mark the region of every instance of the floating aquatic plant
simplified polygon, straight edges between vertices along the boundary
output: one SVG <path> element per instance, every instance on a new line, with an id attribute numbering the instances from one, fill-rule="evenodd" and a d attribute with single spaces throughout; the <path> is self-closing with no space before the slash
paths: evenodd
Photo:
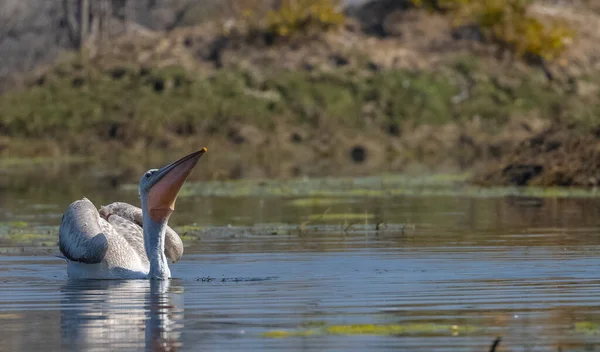
<path id="1" fill-rule="evenodd" d="M 576 333 L 581 333 L 585 335 L 599 335 L 600 333 L 600 324 L 593 322 L 576 322 L 574 326 L 574 329 Z"/>
<path id="2" fill-rule="evenodd" d="M 482 330 L 472 325 L 456 325 L 429 323 L 416 323 L 414 324 L 380 324 L 382 325 L 370 324 L 332 325 L 302 326 L 294 330 L 274 330 L 263 333 L 263 337 L 272 338 L 307 337 L 312 336 L 335 335 L 363 335 L 386 336 L 415 335 L 442 334 L 446 334 L 454 336 L 476 332 Z"/>
<path id="3" fill-rule="evenodd" d="M 467 183 L 468 177 L 464 175 L 435 175 L 420 177 L 413 177 L 402 175 L 384 175 L 384 176 L 353 178 L 330 178 L 296 179 L 285 181 L 269 180 L 213 181 L 185 184 L 179 197 L 200 196 L 245 197 L 249 196 L 294 197 L 302 197 L 308 199 L 328 199 L 358 197 L 426 196 L 449 197 L 466 197 L 487 198 L 511 196 L 542 197 L 600 197 L 599 189 L 584 189 L 560 187 L 543 188 L 533 187 L 493 187 L 489 188 L 474 186 Z M 137 185 L 127 185 L 126 189 L 137 192 Z M 310 202 L 304 200 L 304 205 Z"/>
<path id="4" fill-rule="evenodd" d="M 329 221 L 352 220 L 368 220 L 374 218 L 375 216 L 374 214 L 364 213 L 347 213 L 331 214 L 317 214 L 309 215 L 309 219 L 312 221 L 316 220 Z"/>
<path id="5" fill-rule="evenodd" d="M 341 198 L 330 198 L 312 197 L 307 198 L 300 198 L 292 200 L 288 203 L 296 207 L 316 207 L 329 206 L 338 204 L 342 204 L 351 202 L 352 201 L 347 199 Z"/>

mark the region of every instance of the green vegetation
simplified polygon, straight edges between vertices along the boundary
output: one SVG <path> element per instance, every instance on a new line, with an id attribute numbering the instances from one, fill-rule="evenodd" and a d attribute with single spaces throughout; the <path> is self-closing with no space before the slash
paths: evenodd
<path id="1" fill-rule="evenodd" d="M 476 115 L 495 123 L 506 122 L 512 115 L 536 111 L 547 117 L 557 106 L 566 113 L 583 113 L 580 108 L 572 109 L 568 93 L 549 86 L 541 73 L 517 73 L 506 81 L 480 71 L 476 59 L 458 59 L 437 72 L 398 70 L 353 74 L 354 68 L 342 68 L 325 72 L 236 69 L 219 70 L 208 76 L 188 72 L 179 67 L 145 68 L 122 66 L 102 69 L 79 59 L 64 62 L 38 79 L 36 83 L 24 90 L 14 90 L 0 96 L 0 125 L 5 137 L 42 140 L 52 138 L 62 150 L 93 154 L 100 150 L 91 147 L 91 142 L 121 141 L 130 145 L 140 142 L 153 146 L 169 146 L 174 137 L 205 134 L 225 135 L 230 124 L 239 122 L 253 125 L 264 131 L 270 131 L 276 124 L 287 123 L 311 128 L 333 126 L 337 129 L 374 127 L 385 130 L 390 123 L 412 121 L 418 124 L 431 123 L 436 124 L 470 119 Z M 468 95 L 459 102 L 455 99 L 467 91 Z"/>
<path id="2" fill-rule="evenodd" d="M 588 335 L 599 335 L 600 333 L 600 324 L 599 324 L 595 322 L 584 321 L 582 322 L 576 322 L 574 325 L 574 331 L 581 334 Z"/>
<path id="3" fill-rule="evenodd" d="M 314 198 L 300 198 L 291 200 L 290 203 L 292 205 L 299 208 L 308 207 L 318 207 L 329 206 L 333 205 L 351 203 L 351 200 L 336 198 L 322 198 L 316 197 Z"/>
<path id="4" fill-rule="evenodd" d="M 368 324 L 340 325 L 324 325 L 311 328 L 302 328 L 295 330 L 274 330 L 263 333 L 263 337 L 270 338 L 304 337 L 330 335 L 349 335 L 347 336 L 360 335 L 389 336 L 416 335 L 443 335 L 447 334 L 455 336 L 481 331 L 478 327 L 467 325 L 453 325 L 429 323 L 417 323 L 415 324 L 380 324 L 382 325 Z"/>
<path id="5" fill-rule="evenodd" d="M 367 221 L 375 218 L 375 214 L 363 213 L 349 213 L 331 214 L 328 213 L 324 214 L 315 214 L 309 215 L 308 219 L 312 221 L 316 220 L 325 221 L 339 221 L 343 220 L 350 221 Z"/>
<path id="6" fill-rule="evenodd" d="M 180 197 L 200 196 L 205 197 L 214 196 L 235 198 L 252 196 L 269 197 L 301 197 L 301 205 L 306 198 L 315 199 L 324 198 L 323 205 L 314 200 L 315 207 L 334 206 L 332 199 L 339 198 L 339 204 L 351 202 L 353 197 L 431 196 L 444 197 L 466 197 L 489 198 L 512 196 L 551 198 L 596 198 L 600 196 L 600 190 L 571 187 L 480 187 L 468 184 L 470 174 L 458 175 L 446 175 L 442 174 L 419 177 L 413 177 L 406 175 L 394 175 L 363 177 L 343 177 L 295 179 L 284 181 L 255 179 L 228 181 L 205 181 L 196 183 L 190 182 L 184 185 L 180 193 Z M 335 214 L 313 214 L 309 220 L 365 220 L 365 213 L 355 214 L 346 213 Z M 137 193 L 137 184 L 130 184 L 122 186 L 126 190 Z M 369 213 L 367 217 L 373 216 Z"/>
<path id="7" fill-rule="evenodd" d="M 339 28 L 344 22 L 344 15 L 338 1 L 334 0 L 283 0 L 279 8 L 271 10 L 267 13 L 266 20 L 266 27 L 268 32 L 274 35 L 282 37 L 292 36 L 297 33 L 306 33 L 312 31 L 323 32 L 335 28 Z"/>
<path id="8" fill-rule="evenodd" d="M 229 11 L 236 20 L 244 24 L 249 35 L 254 36 L 258 35 L 270 37 L 272 39 L 296 37 L 322 33 L 339 28 L 345 23 L 345 17 L 339 0 L 282 0 L 276 5 L 259 0 L 241 2 L 232 2 L 229 6 Z"/>
<path id="9" fill-rule="evenodd" d="M 411 20 L 402 22 L 396 33 L 416 31 L 424 35 L 382 38 L 369 36 L 367 18 L 345 19 L 336 0 L 282 0 L 274 4 L 263 0 L 243 2 L 227 1 L 213 5 L 225 12 L 201 26 L 178 29 L 149 38 L 123 38 L 59 62 L 22 88 L 0 95 L 0 155 L 5 158 L 63 156 L 100 156 L 122 160 L 171 154 L 198 144 L 219 146 L 221 153 L 208 168 L 216 170 L 208 177 L 218 179 L 246 177 L 251 164 L 263 175 L 291 177 L 335 170 L 353 173 L 401 171 L 413 162 L 438 165 L 443 159 L 465 169 L 479 162 L 494 159 L 500 170 L 523 170 L 522 164 L 543 164 L 539 185 L 566 185 L 589 186 L 598 180 L 592 170 L 583 170 L 581 177 L 563 177 L 562 167 L 574 169 L 573 164 L 540 162 L 538 156 L 550 150 L 537 151 L 530 160 L 515 158 L 496 162 L 516 150 L 529 150 L 526 141 L 533 140 L 549 126 L 561 131 L 567 125 L 572 134 L 587 130 L 589 140 L 595 139 L 590 127 L 599 124 L 598 70 L 582 59 L 580 68 L 564 66 L 565 60 L 551 63 L 562 54 L 574 34 L 568 26 L 532 14 L 529 0 L 412 0 L 414 4 L 445 13 L 472 34 L 482 33 L 485 43 L 495 42 L 532 62 L 548 61 L 543 70 L 520 62 L 497 60 L 488 44 L 466 45 L 464 41 L 454 41 L 448 34 L 449 19 L 410 8 L 417 21 L 432 22 L 432 34 Z M 516 177 L 511 173 L 504 184 L 525 184 L 534 176 Z M 577 137 L 560 135 L 549 142 L 549 146 L 557 146 L 555 139 L 573 140 Z M 584 36 L 568 59 L 583 51 Z M 383 25 L 394 29 L 398 18 L 391 16 Z M 315 35 L 338 29 L 338 35 Z M 560 171 L 556 178 L 544 176 L 554 170 Z M 329 162 L 325 168 L 317 165 L 320 160 Z M 242 163 L 239 154 L 247 152 Z"/>
<path id="10" fill-rule="evenodd" d="M 55 228 L 53 227 L 41 226 L 35 226 L 23 221 L 14 221 L 12 222 L 4 222 L 0 223 L 0 253 L 6 252 L 6 248 L 16 246 L 49 247 L 53 247 L 57 244 Z"/>
<path id="11" fill-rule="evenodd" d="M 551 60 L 555 59 L 566 50 L 568 44 L 575 36 L 575 32 L 566 23 L 555 20 L 545 23 L 527 13 L 528 8 L 534 0 L 411 0 L 416 6 L 423 6 L 432 9 L 450 12 L 454 16 L 456 25 L 476 25 L 488 39 L 494 41 L 511 50 L 519 57 L 530 56 Z"/>

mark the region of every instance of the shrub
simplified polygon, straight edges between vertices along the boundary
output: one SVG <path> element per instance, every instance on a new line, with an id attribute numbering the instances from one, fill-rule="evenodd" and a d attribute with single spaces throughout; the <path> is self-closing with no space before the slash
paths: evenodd
<path id="1" fill-rule="evenodd" d="M 289 37 L 295 36 L 300 34 L 319 33 L 337 28 L 343 24 L 345 19 L 339 0 L 281 0 L 274 4 L 267 5 L 265 1 L 254 0 L 243 3 L 239 1 L 237 6 L 231 8 L 234 17 L 246 26 L 250 33 L 266 35 L 274 38 Z"/>
<path id="2" fill-rule="evenodd" d="M 326 31 L 344 24 L 344 15 L 338 2 L 334 0 L 283 0 L 279 8 L 271 10 L 267 13 L 266 20 L 266 28 L 268 32 L 276 36 L 285 37 L 293 35 L 297 33 L 305 33 L 311 31 Z"/>
<path id="3" fill-rule="evenodd" d="M 568 42 L 574 38 L 574 31 L 566 24 L 556 20 L 546 25 L 526 12 L 533 0 L 411 0 L 416 6 L 441 11 L 446 11 L 453 14 L 456 25 L 477 25 L 486 38 L 498 43 L 514 52 L 518 57 L 531 56 L 547 60 L 554 60 L 566 49 Z"/>

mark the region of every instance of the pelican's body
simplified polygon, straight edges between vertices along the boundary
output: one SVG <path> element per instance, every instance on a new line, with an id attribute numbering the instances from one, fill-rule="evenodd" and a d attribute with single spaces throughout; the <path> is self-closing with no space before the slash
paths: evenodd
<path id="1" fill-rule="evenodd" d="M 127 203 L 117 202 L 101 207 L 99 212 L 88 198 L 84 198 L 71 203 L 63 216 L 59 232 L 59 246 L 62 253 L 68 258 L 67 270 L 69 278 L 112 279 L 131 279 L 146 278 L 149 272 L 150 264 L 144 245 L 142 209 Z M 175 264 L 183 255 L 183 244 L 177 233 L 167 226 L 165 236 L 165 256 Z M 81 253 L 81 248 L 85 248 L 86 253 Z"/>
<path id="2" fill-rule="evenodd" d="M 174 209 L 175 200 L 180 188 L 200 157 L 207 150 L 205 149 L 187 156 L 158 170 L 150 170 L 142 178 L 140 185 L 141 208 L 125 203 L 117 202 L 101 207 L 99 211 L 88 199 L 84 198 L 70 204 L 63 216 L 59 231 L 59 249 L 68 261 L 67 270 L 69 278 L 84 279 L 167 279 L 171 277 L 168 261 L 176 262 L 183 256 L 183 244 L 179 236 L 167 224 L 169 218 Z"/>

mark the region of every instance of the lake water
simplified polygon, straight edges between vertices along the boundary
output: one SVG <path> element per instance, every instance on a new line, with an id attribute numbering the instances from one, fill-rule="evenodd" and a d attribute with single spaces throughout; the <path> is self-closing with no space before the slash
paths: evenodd
<path id="1" fill-rule="evenodd" d="M 247 351 L 281 350 L 328 351 L 488 351 L 496 337 L 502 338 L 496 351 L 591 351 L 600 349 L 600 216 L 600 198 L 570 198 L 420 194 L 383 196 L 367 192 L 334 197 L 251 193 L 189 192 L 179 200 L 170 224 L 183 236 L 186 246 L 183 260 L 171 266 L 174 279 L 160 284 L 143 281 L 68 281 L 64 261 L 56 257 L 56 233 L 62 212 L 71 201 L 86 196 L 98 205 L 117 200 L 138 204 L 135 189 L 120 187 L 98 173 L 69 178 L 62 173 L 6 172 L 0 177 L 0 253 L 0 351 L 66 350 Z"/>

